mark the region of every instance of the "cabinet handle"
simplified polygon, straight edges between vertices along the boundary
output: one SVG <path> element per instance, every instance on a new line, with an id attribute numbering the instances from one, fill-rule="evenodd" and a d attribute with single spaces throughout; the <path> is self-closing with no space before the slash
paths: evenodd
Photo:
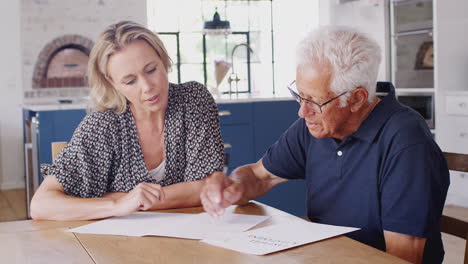
<path id="1" fill-rule="evenodd" d="M 224 111 L 219 111 L 218 114 L 220 116 L 230 116 L 231 114 L 232 113 L 228 110 L 222 110 Z"/>
<path id="2" fill-rule="evenodd" d="M 228 149 L 232 148 L 232 145 L 229 143 L 224 143 L 224 149 Z"/>
<path id="3" fill-rule="evenodd" d="M 461 102 L 460 104 L 459 102 L 459 107 L 462 108 L 466 108 L 467 107 L 467 103 L 465 102 Z"/>
<path id="4" fill-rule="evenodd" d="M 465 138 L 467 134 L 466 132 L 462 132 L 458 135 L 462 138 Z"/>

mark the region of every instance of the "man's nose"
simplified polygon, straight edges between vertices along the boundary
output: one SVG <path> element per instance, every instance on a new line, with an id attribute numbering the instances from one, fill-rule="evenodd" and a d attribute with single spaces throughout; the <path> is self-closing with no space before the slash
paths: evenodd
<path id="1" fill-rule="evenodd" d="M 307 103 L 303 101 L 301 101 L 299 110 L 298 111 L 298 115 L 300 118 L 304 118 L 308 115 L 315 113 L 314 110 L 307 106 Z"/>

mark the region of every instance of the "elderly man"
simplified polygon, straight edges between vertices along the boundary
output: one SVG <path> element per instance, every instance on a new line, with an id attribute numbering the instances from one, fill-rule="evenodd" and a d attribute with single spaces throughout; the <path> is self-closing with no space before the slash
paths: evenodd
<path id="1" fill-rule="evenodd" d="M 308 216 L 313 222 L 362 228 L 347 235 L 354 239 L 412 262 L 442 263 L 444 253 L 438 226 L 449 183 L 449 176 L 446 162 L 423 119 L 418 113 L 396 101 L 394 87 L 389 83 L 378 83 L 390 92 L 382 99 L 376 98 L 376 81 L 381 51 L 377 44 L 363 35 L 348 28 L 323 27 L 309 34 L 298 46 L 296 80 L 287 87 L 300 105 L 299 119 L 271 146 L 262 159 L 255 163 L 238 168 L 228 177 L 217 173 L 207 179 L 201 194 L 201 200 L 206 211 L 214 216 L 221 215 L 226 207 L 232 204 L 240 204 L 263 195 L 276 185 L 288 180 L 303 179 L 307 187 L 307 198 Z"/>

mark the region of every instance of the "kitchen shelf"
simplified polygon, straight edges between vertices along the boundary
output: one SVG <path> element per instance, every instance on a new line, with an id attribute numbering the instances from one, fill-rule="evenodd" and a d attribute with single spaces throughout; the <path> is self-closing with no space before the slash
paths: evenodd
<path id="1" fill-rule="evenodd" d="M 393 35 L 394 38 L 409 36 L 425 34 L 427 34 L 432 37 L 433 36 L 433 32 L 432 28 L 428 28 L 426 29 L 413 30 L 409 31 L 399 32 Z"/>
<path id="2" fill-rule="evenodd" d="M 431 2 L 434 0 L 392 0 L 392 3 L 396 5 L 403 4 L 407 4 L 423 2 Z"/>
<path id="3" fill-rule="evenodd" d="M 402 92 L 407 93 L 416 93 L 414 94 L 423 93 L 432 93 L 436 90 L 433 88 L 397 88 L 395 89 L 397 94 Z"/>

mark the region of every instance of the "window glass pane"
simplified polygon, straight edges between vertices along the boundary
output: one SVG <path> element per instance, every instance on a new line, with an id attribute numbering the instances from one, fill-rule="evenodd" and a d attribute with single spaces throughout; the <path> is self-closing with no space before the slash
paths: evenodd
<path id="1" fill-rule="evenodd" d="M 179 83 L 178 78 L 178 74 L 177 67 L 178 66 L 174 65 L 173 66 L 168 73 L 168 78 L 169 82 L 174 83 Z"/>
<path id="2" fill-rule="evenodd" d="M 248 1 L 227 1 L 226 16 L 230 23 L 232 31 L 248 31 L 249 29 L 249 12 L 250 12 L 249 8 Z"/>
<path id="3" fill-rule="evenodd" d="M 177 39 L 175 34 L 159 34 L 159 36 L 162 42 L 163 42 L 166 49 L 170 58 L 171 58 L 173 64 L 168 74 L 169 81 L 173 83 L 178 83 L 178 79 L 177 58 Z"/>
<path id="4" fill-rule="evenodd" d="M 202 15 L 202 4 L 200 1 L 186 0 L 181 3 L 177 0 L 172 2 L 179 2 L 177 12 L 172 14 L 180 17 L 179 22 L 179 28 L 181 32 L 197 32 L 202 33 L 204 23 Z"/>
<path id="5" fill-rule="evenodd" d="M 271 94 L 273 89 L 273 81 L 272 68 L 271 63 L 262 64 L 254 63 L 251 66 L 251 94 Z"/>
<path id="6" fill-rule="evenodd" d="M 295 47 L 304 35 L 318 25 L 318 1 L 286 0 L 253 0 L 249 1 L 213 0 L 179 0 L 175 1 L 159 0 L 147 0 L 149 27 L 158 32 L 180 32 L 180 41 L 181 61 L 184 65 L 181 71 L 182 81 L 195 80 L 204 83 L 203 68 L 203 40 L 202 29 L 205 21 L 211 21 L 216 10 L 220 14 L 220 19 L 230 21 L 232 32 L 250 32 L 250 45 L 254 52 L 251 56 L 251 92 L 268 94 L 273 91 L 273 66 L 272 51 L 274 51 L 274 81 L 275 91 L 278 96 L 283 92 L 287 97 L 288 91 L 284 88 L 295 76 Z M 231 34 L 226 36 L 218 36 L 206 35 L 206 58 L 207 82 L 208 86 L 216 86 L 214 62 L 221 61 L 223 66 L 221 72 L 225 74 L 224 78 L 218 77 L 224 90 L 228 90 L 228 78 L 232 70 L 225 66 L 232 62 L 231 53 L 234 46 L 247 41 L 246 35 Z M 234 62 L 234 69 L 240 79 L 247 79 L 246 48 L 241 46 L 236 51 Z M 176 49 L 175 40 L 170 42 L 164 40 L 172 60 L 176 60 Z M 239 81 L 239 90 L 248 90 L 247 81 Z M 177 80 L 177 69 L 175 66 L 169 76 L 173 80 Z M 273 10 L 273 30 L 271 23 L 271 14 Z M 272 31 L 274 36 L 274 47 L 272 43 Z M 299 3 L 301 8 L 297 8 Z"/>
<path id="7" fill-rule="evenodd" d="M 223 91 L 229 91 L 227 80 L 233 69 L 225 69 L 234 62 L 235 69 L 237 72 L 237 68 L 245 68 L 243 74 L 238 78 L 247 78 L 247 70 L 246 46 L 240 46 L 236 48 L 233 61 L 231 57 L 232 51 L 237 44 L 246 43 L 247 39 L 246 34 L 232 34 L 228 35 L 206 36 L 207 50 L 207 74 L 208 78 L 207 83 L 208 86 L 216 86 L 215 67 L 215 61 L 221 61 L 222 64 L 218 70 L 218 74 L 224 70 L 226 75 L 223 82 L 221 82 L 219 89 Z M 241 84 L 238 89 L 244 90 L 248 90 L 247 82 L 245 82 L 241 88 Z"/>
<path id="8" fill-rule="evenodd" d="M 202 34 L 198 33 L 185 33 L 181 32 L 180 35 L 180 45 L 181 59 L 181 63 L 203 63 L 203 39 Z"/>
<path id="9" fill-rule="evenodd" d="M 240 34 L 234 34 L 228 35 L 227 42 L 228 46 L 227 47 L 229 52 L 229 56 L 231 56 L 234 47 L 239 44 L 246 44 L 247 42 L 247 38 L 246 34 L 242 33 Z M 245 63 L 247 59 L 246 53 L 247 49 L 245 46 L 238 46 L 234 52 L 234 59 L 233 57 L 234 62 L 240 61 Z"/>
<path id="10" fill-rule="evenodd" d="M 179 22 L 180 18 L 177 14 L 180 12 L 181 0 L 176 1 L 154 0 L 148 0 L 147 3 L 149 8 L 147 12 L 149 14 L 148 21 L 148 26 L 151 30 L 159 32 L 175 32 L 179 31 Z M 182 0 L 185 2 L 186 0 Z"/>
<path id="11" fill-rule="evenodd" d="M 187 82 L 190 81 L 197 81 L 203 84 L 204 83 L 203 64 L 182 64 L 181 67 L 181 83 Z"/>
<path id="12" fill-rule="evenodd" d="M 248 19 L 249 23 L 249 30 L 263 30 L 265 34 L 271 32 L 271 1 L 251 1 L 249 7 L 249 15 Z"/>
<path id="13" fill-rule="evenodd" d="M 159 37 L 163 43 L 168 53 L 168 54 L 172 61 L 174 65 L 177 63 L 177 39 L 175 34 L 158 34 Z"/>
<path id="14" fill-rule="evenodd" d="M 206 40 L 206 44 L 207 62 L 209 63 L 211 58 L 212 59 L 222 59 L 229 60 L 230 62 L 230 58 L 229 41 L 228 36 L 224 35 L 207 35 L 205 36 Z"/>
<path id="15" fill-rule="evenodd" d="M 207 86 L 212 87 L 216 87 L 217 83 L 216 78 L 216 74 L 218 75 L 218 79 L 220 87 L 226 85 L 228 76 L 230 73 L 230 56 L 228 50 L 228 37 L 224 35 L 206 35 L 207 55 L 206 54 L 207 62 Z M 217 65 L 218 69 L 216 73 L 216 65 Z"/>

